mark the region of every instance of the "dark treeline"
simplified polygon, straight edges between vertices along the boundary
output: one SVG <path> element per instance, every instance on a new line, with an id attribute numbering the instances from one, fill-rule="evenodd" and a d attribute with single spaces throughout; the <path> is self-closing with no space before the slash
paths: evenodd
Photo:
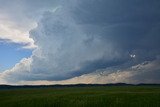
<path id="1" fill-rule="evenodd" d="M 138 84 L 132 84 L 120 83 L 117 83 L 113 84 L 75 84 L 61 85 L 60 84 L 54 85 L 6 85 L 4 84 L 0 85 L 0 89 L 10 89 L 25 88 L 58 88 L 73 87 L 87 87 L 102 86 L 160 86 L 160 84 L 142 84 L 144 83 Z"/>

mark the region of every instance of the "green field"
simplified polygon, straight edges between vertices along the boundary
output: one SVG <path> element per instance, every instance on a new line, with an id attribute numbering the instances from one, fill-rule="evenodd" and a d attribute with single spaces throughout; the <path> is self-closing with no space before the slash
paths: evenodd
<path id="1" fill-rule="evenodd" d="M 22 89 L 12 89 L 0 90 L 0 107 L 160 107 L 160 87 L 158 86 L 100 86 L 98 87 L 79 87 L 59 88 L 42 88 L 26 89 L 28 88 Z"/>

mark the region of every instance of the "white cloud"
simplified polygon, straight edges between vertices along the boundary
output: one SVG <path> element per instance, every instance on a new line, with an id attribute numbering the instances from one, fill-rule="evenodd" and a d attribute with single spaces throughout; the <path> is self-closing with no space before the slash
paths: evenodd
<path id="1" fill-rule="evenodd" d="M 4 80 L 1 72 L 0 75 L 0 84 L 8 84 L 8 82 L 6 82 L 5 78 Z"/>
<path id="2" fill-rule="evenodd" d="M 20 80 L 24 78 L 25 75 L 28 76 L 30 69 L 30 67 L 32 60 L 31 58 L 23 58 L 20 62 L 15 65 L 12 69 L 7 70 L 0 74 L 2 75 L 0 76 L 3 81 L 7 81 L 5 82 L 10 81 L 10 82 L 14 81 L 14 82 L 18 80 L 16 79 L 20 79 Z"/>
<path id="3" fill-rule="evenodd" d="M 33 49 L 37 47 L 34 43 L 34 41 L 33 39 L 29 37 L 29 31 L 37 26 L 37 21 L 43 13 L 45 11 L 54 9 L 56 4 L 56 0 L 50 1 L 46 1 L 40 0 L 36 1 L 28 0 L 16 0 L 13 2 L 14 1 L 4 0 L 0 0 L 0 40 L 6 42 L 10 42 L 15 43 L 22 44 L 22 48 L 29 49 Z"/>
<path id="4" fill-rule="evenodd" d="M 6 41 L 9 42 L 18 43 L 23 45 L 24 47 L 22 48 L 25 48 L 32 49 L 36 47 L 34 44 L 34 43 L 33 39 L 29 37 L 29 31 L 27 30 L 22 30 L 21 28 L 17 27 L 15 23 L 14 23 L 8 19 L 3 17 L 4 18 L 0 18 L 0 39 L 5 40 L 6 43 Z"/>

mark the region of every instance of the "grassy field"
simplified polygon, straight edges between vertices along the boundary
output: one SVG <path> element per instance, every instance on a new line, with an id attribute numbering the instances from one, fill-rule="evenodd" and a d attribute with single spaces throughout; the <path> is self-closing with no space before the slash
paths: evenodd
<path id="1" fill-rule="evenodd" d="M 156 86 L 100 86 L 98 87 L 79 87 L 59 88 L 47 88 L 21 89 L 16 89 L 0 90 L 0 107 L 160 107 L 160 87 Z"/>

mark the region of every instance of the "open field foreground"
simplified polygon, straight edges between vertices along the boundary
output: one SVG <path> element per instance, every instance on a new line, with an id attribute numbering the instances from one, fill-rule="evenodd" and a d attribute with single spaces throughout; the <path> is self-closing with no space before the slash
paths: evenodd
<path id="1" fill-rule="evenodd" d="M 76 87 L 46 88 L 32 88 L 12 89 L 4 89 L 0 90 L 0 107 L 160 107 L 160 87 L 158 86 L 97 86 L 91 87 Z"/>

